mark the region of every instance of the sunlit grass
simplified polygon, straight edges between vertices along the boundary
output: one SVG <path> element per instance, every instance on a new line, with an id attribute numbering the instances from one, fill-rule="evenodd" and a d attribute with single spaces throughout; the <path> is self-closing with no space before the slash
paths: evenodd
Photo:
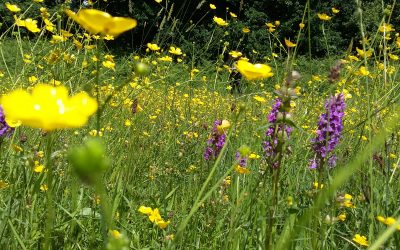
<path id="1" fill-rule="evenodd" d="M 306 36 L 308 6 L 306 4 L 297 40 L 281 38 L 274 33 L 281 23 L 275 22 L 259 28 L 270 34 L 271 50 L 242 54 L 236 41 L 224 41 L 224 28 L 237 18 L 234 13 L 221 20 L 214 18 L 215 34 L 203 48 L 218 48 L 213 60 L 202 60 L 200 51 L 183 51 L 178 44 L 168 44 L 162 39 L 143 45 L 144 49 L 116 55 L 107 46 L 107 39 L 119 39 L 109 34 L 107 24 L 99 30 L 78 20 L 91 34 L 75 24 L 63 14 L 59 17 L 43 10 L 37 14 L 37 27 L 21 13 L 15 24 L 0 35 L 0 91 L 2 95 L 20 88 L 30 91 L 40 84 L 67 87 L 70 97 L 84 91 L 98 102 L 98 111 L 88 121 L 68 129 L 66 125 L 44 130 L 29 120 L 22 120 L 22 125 L 1 119 L 0 130 L 7 121 L 12 127 L 0 135 L 0 248 L 21 249 L 44 248 L 59 249 L 95 249 L 192 248 L 209 249 L 276 248 L 350 249 L 370 245 L 397 249 L 400 245 L 396 221 L 399 214 L 400 187 L 398 183 L 400 158 L 398 49 L 400 41 L 392 27 L 383 20 L 378 29 L 368 33 L 375 35 L 359 47 L 340 54 L 314 59 L 297 54 L 301 36 Z M 324 166 L 321 170 L 310 170 L 310 160 L 315 159 L 312 143 L 326 99 L 342 93 L 346 106 L 341 138 L 334 151 L 337 158 L 335 167 Z M 282 133 L 283 145 L 277 158 L 269 159 L 263 148 L 269 123 L 268 116 L 277 97 L 291 96 L 278 123 L 293 127 L 290 137 Z M 204 156 L 210 136 L 226 136 L 219 153 L 206 160 Z M 236 70 L 235 57 L 247 57 L 249 61 L 244 69 L 239 64 L 239 71 L 244 75 L 239 88 L 231 83 L 230 73 Z M 223 127 L 213 127 L 216 120 L 225 120 Z M 45 115 L 39 118 L 57 120 L 57 115 Z M 323 25 L 330 20 L 322 15 L 319 25 Z M 239 168 L 240 159 L 245 157 L 246 165 Z M 271 166 L 279 159 L 279 169 Z M 10 12 L 21 12 L 11 6 Z M 21 108 L 23 100 L 14 104 Z"/>

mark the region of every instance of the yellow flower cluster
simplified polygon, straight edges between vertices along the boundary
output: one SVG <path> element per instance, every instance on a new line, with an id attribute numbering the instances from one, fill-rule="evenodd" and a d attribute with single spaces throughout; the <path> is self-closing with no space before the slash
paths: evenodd
<path id="1" fill-rule="evenodd" d="M 377 216 L 376 219 L 384 224 L 388 226 L 392 226 L 392 225 L 397 223 L 396 219 L 392 217 L 388 217 L 386 218 L 382 216 Z M 400 225 L 395 228 L 400 231 Z"/>
<path id="2" fill-rule="evenodd" d="M 97 109 L 97 102 L 85 92 L 81 92 L 69 98 L 67 88 L 63 86 L 53 87 L 52 85 L 38 84 L 32 89 L 31 93 L 21 89 L 15 90 L 3 96 L 0 101 L 7 119 L 14 121 L 19 121 L 23 124 L 35 128 L 41 128 L 48 131 L 65 128 L 75 128 L 80 127 L 86 124 L 89 118 Z"/>
<path id="3" fill-rule="evenodd" d="M 151 207 L 141 206 L 140 206 L 138 210 L 139 212 L 143 214 L 148 215 L 149 220 L 157 225 L 162 229 L 164 229 L 170 224 L 170 220 L 166 221 L 163 220 L 159 212 L 158 208 L 152 209 Z"/>

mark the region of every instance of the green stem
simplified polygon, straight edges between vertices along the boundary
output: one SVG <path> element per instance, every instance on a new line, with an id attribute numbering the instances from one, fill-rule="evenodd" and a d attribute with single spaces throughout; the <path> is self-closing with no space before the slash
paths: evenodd
<path id="1" fill-rule="evenodd" d="M 47 136 L 46 137 L 46 160 L 47 176 L 46 181 L 47 179 L 47 216 L 45 224 L 45 248 L 43 249 L 52 249 L 51 240 L 51 233 L 53 230 L 54 223 L 55 217 L 54 198 L 53 191 L 53 187 L 54 171 L 51 160 L 52 146 L 52 132 L 48 132 Z"/>
<path id="2" fill-rule="evenodd" d="M 108 235 L 108 230 L 113 229 L 113 225 L 112 214 L 109 199 L 107 193 L 107 192 L 100 178 L 96 181 L 95 188 L 96 194 L 100 196 L 100 203 L 102 216 L 101 217 L 101 226 L 103 237 L 103 241 L 105 245 L 107 243 Z"/>
<path id="3" fill-rule="evenodd" d="M 328 57 L 330 57 L 330 54 L 328 44 L 327 37 L 325 32 L 324 23 L 322 23 L 322 30 L 325 43 Z"/>
<path id="4" fill-rule="evenodd" d="M 101 97 L 100 94 L 100 58 L 101 52 L 100 48 L 102 40 L 103 39 L 100 39 L 97 44 L 97 51 L 96 58 L 97 56 L 96 67 L 96 75 L 95 79 L 96 95 L 96 100 L 98 104 L 99 107 L 96 114 L 96 119 L 97 117 L 96 124 L 96 129 L 98 134 L 100 132 L 101 124 L 101 115 L 103 107 L 100 104 Z"/>
<path id="5" fill-rule="evenodd" d="M 273 249 L 273 245 L 275 232 L 274 226 L 275 228 L 275 214 L 277 210 L 279 193 L 279 188 L 278 190 L 279 182 L 279 177 L 280 169 L 278 166 L 278 168 L 272 170 L 273 180 L 273 187 L 272 206 L 270 207 L 269 214 L 269 218 L 267 215 L 268 225 L 268 226 L 265 243 L 265 249 Z M 279 162 L 283 161 L 282 160 L 282 157 L 281 156 Z"/>

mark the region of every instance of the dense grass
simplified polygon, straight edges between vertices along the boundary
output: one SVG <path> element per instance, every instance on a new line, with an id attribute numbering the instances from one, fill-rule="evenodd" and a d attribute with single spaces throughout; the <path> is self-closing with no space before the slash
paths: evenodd
<path id="1" fill-rule="evenodd" d="M 21 39 L 16 26 L 0 38 L 0 83 L 2 95 L 16 88 L 30 88 L 39 83 L 66 85 L 72 94 L 84 90 L 98 98 L 102 109 L 99 132 L 95 114 L 83 128 L 59 130 L 49 132 L 24 126 L 17 127 L 11 136 L 0 139 L 0 249 L 40 249 L 50 244 L 50 249 L 121 249 L 125 246 L 134 249 L 178 248 L 183 249 L 241 249 L 245 248 L 310 249 L 351 249 L 363 247 L 352 239 L 358 234 L 365 236 L 371 245 L 376 242 L 388 249 L 400 248 L 399 232 L 390 233 L 387 226 L 377 220 L 376 216 L 399 217 L 400 188 L 399 184 L 399 92 L 398 60 L 384 51 L 391 47 L 390 54 L 397 55 L 396 40 L 385 41 L 378 31 L 373 43 L 364 45 L 376 49 L 370 58 L 349 58 L 347 53 L 334 57 L 312 59 L 284 52 L 289 48 L 282 49 L 275 57 L 263 51 L 274 73 L 274 77 L 259 81 L 242 80 L 242 93 L 229 93 L 229 74 L 220 58 L 234 48 L 221 43 L 221 55 L 215 55 L 216 61 L 200 63 L 201 58 L 181 57 L 183 62 L 163 62 L 157 59 L 167 54 L 169 44 L 160 45 L 166 50 L 159 55 L 155 52 L 115 55 L 115 70 L 102 66 L 105 56 L 111 54 L 101 40 L 80 39 L 83 45 L 97 44 L 97 48 L 77 48 L 72 39 L 79 39 L 77 34 L 61 42 L 51 42 L 41 35 Z M 297 70 L 303 76 L 296 84 L 299 97 L 292 102 L 293 132 L 286 142 L 287 147 L 279 170 L 271 168 L 262 146 L 269 123 L 267 117 L 277 93 L 291 70 Z M 311 171 L 308 163 L 314 156 L 311 146 L 320 114 L 325 113 L 324 104 L 328 97 L 344 92 L 346 105 L 342 137 L 335 151 L 337 158 L 337 167 Z M 96 183 L 83 183 L 75 173 L 68 156 L 70 151 L 90 141 L 94 137 L 100 138 L 105 146 L 105 156 L 109 161 L 109 167 Z M 227 142 L 218 157 L 207 161 L 202 157 L 216 119 L 228 119 L 232 126 L 227 132 Z M 162 218 L 171 222 L 166 228 L 162 229 L 137 210 L 141 205 L 159 209 Z M 247 162 L 248 175 L 235 171 L 237 151 L 246 145 L 255 156 Z M 330 69 L 339 60 L 344 60 L 340 76 L 336 81 L 329 81 Z M 149 67 L 149 74 L 139 74 L 137 66 L 140 61 Z M 44 171 L 37 171 L 38 164 L 46 166 Z M 362 66 L 368 67 L 369 74 L 362 70 Z"/>

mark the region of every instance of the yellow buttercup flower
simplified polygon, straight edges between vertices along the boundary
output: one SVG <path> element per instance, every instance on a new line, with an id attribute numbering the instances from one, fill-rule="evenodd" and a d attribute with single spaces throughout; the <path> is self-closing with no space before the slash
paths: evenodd
<path id="1" fill-rule="evenodd" d="M 247 27 L 243 27 L 245 28 L 242 28 L 242 32 L 245 33 L 249 33 L 250 31 L 251 30 Z"/>
<path id="2" fill-rule="evenodd" d="M 230 122 L 227 120 L 222 120 L 221 125 L 218 125 L 217 128 L 218 132 L 222 134 L 223 133 L 227 131 L 231 126 Z"/>
<path id="3" fill-rule="evenodd" d="M 157 207 L 156 209 L 155 207 L 154 211 L 153 209 L 149 215 L 149 220 L 152 222 L 157 222 L 161 220 L 162 220 L 162 218 Z"/>
<path id="4" fill-rule="evenodd" d="M 120 239 L 122 236 L 122 234 L 117 230 L 110 230 L 110 235 L 116 239 Z"/>
<path id="5" fill-rule="evenodd" d="M 399 56 L 389 53 L 388 55 L 390 59 L 395 60 L 399 60 Z"/>
<path id="6" fill-rule="evenodd" d="M 151 50 L 153 51 L 157 51 L 161 49 L 160 48 L 157 44 L 147 43 L 147 47 Z"/>
<path id="7" fill-rule="evenodd" d="M 353 241 L 357 243 L 362 246 L 369 246 L 369 244 L 367 238 L 364 236 L 359 235 L 361 234 L 356 234 L 353 239 Z"/>
<path id="8" fill-rule="evenodd" d="M 266 103 L 266 99 L 260 96 L 257 95 L 252 98 L 261 103 Z"/>
<path id="9" fill-rule="evenodd" d="M 370 73 L 365 66 L 361 66 L 357 72 L 356 73 L 357 75 L 364 76 L 368 76 Z"/>
<path id="10" fill-rule="evenodd" d="M 210 9 L 211 9 L 215 10 L 216 8 L 217 7 L 213 4 L 211 4 L 209 5 Z"/>
<path id="11" fill-rule="evenodd" d="M 240 59 L 237 64 L 237 68 L 238 70 L 246 79 L 251 80 L 256 80 L 268 78 L 273 76 L 271 69 L 272 68 L 267 65 L 263 64 L 253 64 L 242 59 Z"/>
<path id="12" fill-rule="evenodd" d="M 298 44 L 292 42 L 289 40 L 285 38 L 285 45 L 290 48 L 294 47 Z"/>
<path id="13" fill-rule="evenodd" d="M 21 11 L 21 9 L 16 5 L 11 4 L 8 2 L 6 3 L 5 4 L 6 8 L 12 12 L 16 13 Z"/>
<path id="14" fill-rule="evenodd" d="M 365 51 L 356 47 L 357 54 L 361 57 L 365 57 L 363 56 L 367 57 L 367 58 L 372 56 L 373 50 L 371 49 L 367 51 Z"/>
<path id="15" fill-rule="evenodd" d="M 235 166 L 235 171 L 240 174 L 249 174 L 250 172 L 251 171 L 247 168 L 243 167 L 239 165 Z"/>
<path id="16" fill-rule="evenodd" d="M 40 32 L 40 30 L 37 25 L 37 20 L 34 20 L 30 18 L 23 20 L 20 19 L 15 16 L 14 15 L 15 23 L 16 25 L 20 27 L 24 27 L 30 31 L 30 32 L 35 33 Z"/>
<path id="17" fill-rule="evenodd" d="M 383 33 L 387 33 L 390 32 L 395 31 L 395 30 L 392 25 L 387 23 L 383 23 L 379 28 L 379 31 Z"/>
<path id="18" fill-rule="evenodd" d="M 169 50 L 169 53 L 176 55 L 182 55 L 182 52 L 180 48 L 171 46 Z"/>
<path id="19" fill-rule="evenodd" d="M 228 23 L 224 20 L 221 18 L 215 16 L 214 15 L 213 20 L 217 25 L 224 27 L 228 26 Z"/>
<path id="20" fill-rule="evenodd" d="M 55 87 L 45 84 L 38 84 L 33 88 L 31 93 L 21 89 L 15 90 L 5 95 L 3 95 L 0 102 L 8 119 L 15 121 L 19 121 L 23 124 L 35 128 L 41 128 L 48 131 L 65 128 L 75 128 L 80 127 L 86 124 L 89 117 L 96 111 L 98 106 L 96 101 L 84 92 L 79 93 L 73 96 L 69 97 L 67 88 L 63 86 Z"/>
<path id="21" fill-rule="evenodd" d="M 169 219 L 168 221 L 164 221 L 163 219 L 160 220 L 155 223 L 159 226 L 160 229 L 165 229 L 170 223 Z"/>
<path id="22" fill-rule="evenodd" d="M 331 8 L 333 14 L 336 14 L 340 12 L 340 10 L 339 10 L 334 7 Z"/>
<path id="23" fill-rule="evenodd" d="M 331 20 L 332 17 L 329 16 L 325 13 L 321 13 L 323 14 L 319 13 L 317 14 L 319 18 L 319 19 L 323 21 L 327 21 Z"/>
<path id="24" fill-rule="evenodd" d="M 229 54 L 232 58 L 237 58 L 242 56 L 242 53 L 237 51 L 230 51 Z"/>
<path id="25" fill-rule="evenodd" d="M 151 207 L 141 206 L 140 206 L 138 210 L 139 212 L 144 214 L 149 215 L 153 212 L 153 209 Z"/>
<path id="26" fill-rule="evenodd" d="M 114 17 L 109 14 L 105 12 L 94 9 L 82 9 L 76 13 L 72 11 L 67 9 L 65 11 L 68 16 L 88 31 L 93 34 L 100 34 L 104 35 L 117 36 L 124 32 L 136 27 L 138 22 L 135 19 L 122 17 Z"/>
<path id="27" fill-rule="evenodd" d="M 174 61 L 173 60 L 173 58 L 169 56 L 166 56 L 158 58 L 159 61 L 170 62 Z"/>
<path id="28" fill-rule="evenodd" d="M 233 18 L 237 18 L 237 15 L 235 13 L 231 12 L 229 12 L 230 16 Z"/>

